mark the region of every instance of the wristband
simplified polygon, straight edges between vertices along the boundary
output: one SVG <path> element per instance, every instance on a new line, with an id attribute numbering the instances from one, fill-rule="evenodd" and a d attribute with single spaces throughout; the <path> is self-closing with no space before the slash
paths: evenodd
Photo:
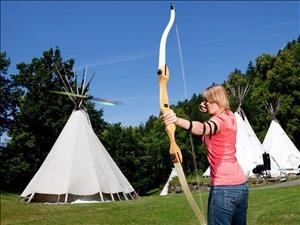
<path id="1" fill-rule="evenodd" d="M 187 131 L 191 133 L 192 132 L 193 124 L 191 120 L 189 120 L 190 124 L 188 130 Z"/>

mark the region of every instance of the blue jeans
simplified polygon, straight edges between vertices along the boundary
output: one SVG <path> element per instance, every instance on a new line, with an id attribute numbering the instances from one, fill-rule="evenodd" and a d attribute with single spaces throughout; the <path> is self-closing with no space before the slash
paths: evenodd
<path id="1" fill-rule="evenodd" d="M 212 186 L 210 190 L 208 205 L 208 225 L 246 225 L 246 217 L 248 205 L 248 186 L 245 182 L 245 184 L 229 186 L 222 185 Z"/>

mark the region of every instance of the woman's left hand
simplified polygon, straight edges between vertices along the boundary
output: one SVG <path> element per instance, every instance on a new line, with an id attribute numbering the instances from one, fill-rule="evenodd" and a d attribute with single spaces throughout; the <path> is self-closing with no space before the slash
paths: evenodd
<path id="1" fill-rule="evenodd" d="M 177 125 L 178 121 L 178 118 L 174 112 L 168 112 L 170 113 L 163 114 L 161 117 L 164 124 L 167 125 L 174 123 Z"/>

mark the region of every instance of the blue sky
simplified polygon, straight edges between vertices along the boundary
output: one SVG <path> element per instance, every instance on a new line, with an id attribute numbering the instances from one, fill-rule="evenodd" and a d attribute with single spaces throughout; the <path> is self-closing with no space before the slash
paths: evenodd
<path id="1" fill-rule="evenodd" d="M 40 57 L 43 51 L 59 46 L 64 59 L 75 58 L 75 71 L 81 75 L 83 67 L 87 65 L 89 74 L 96 73 L 89 93 L 94 96 L 121 101 L 123 104 L 112 107 L 100 105 L 96 108 L 104 107 L 104 119 L 111 123 L 120 122 L 124 125 L 138 125 L 147 121 L 149 115 L 159 115 L 159 93 L 157 75 L 159 44 L 162 33 L 169 19 L 169 10 L 170 6 L 168 1 L 62 1 L 1 1 L 1 51 L 6 51 L 8 56 L 11 60 L 10 73 L 16 73 L 16 64 L 22 62 L 30 63 L 32 57 Z M 176 15 L 175 21 L 178 27 L 182 50 L 187 94 L 188 99 L 195 93 L 200 93 L 213 82 L 220 83 L 227 79 L 228 74 L 236 68 L 245 71 L 250 60 L 254 62 L 256 57 L 264 53 L 274 54 L 288 42 L 297 38 L 300 33 L 300 3 L 295 1 L 175 1 Z M 185 99 L 184 88 L 176 33 L 173 25 L 167 43 L 167 60 L 170 70 L 170 79 L 168 85 L 168 91 L 171 104 L 175 104 L 179 101 Z"/>

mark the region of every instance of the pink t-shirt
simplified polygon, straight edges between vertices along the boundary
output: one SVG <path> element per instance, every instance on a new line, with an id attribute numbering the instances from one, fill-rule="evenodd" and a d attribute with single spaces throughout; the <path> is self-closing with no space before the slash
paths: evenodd
<path id="1" fill-rule="evenodd" d="M 236 135 L 237 129 L 236 120 L 234 115 L 231 111 L 227 111 L 219 115 L 214 116 L 210 118 L 218 122 L 220 128 L 218 132 L 210 137 L 210 135 L 204 135 L 203 138 L 207 151 L 207 156 L 210 166 L 211 185 L 236 185 L 244 183 L 248 180 L 247 179 L 243 172 L 242 168 L 239 164 L 235 155 L 236 153 Z"/>

